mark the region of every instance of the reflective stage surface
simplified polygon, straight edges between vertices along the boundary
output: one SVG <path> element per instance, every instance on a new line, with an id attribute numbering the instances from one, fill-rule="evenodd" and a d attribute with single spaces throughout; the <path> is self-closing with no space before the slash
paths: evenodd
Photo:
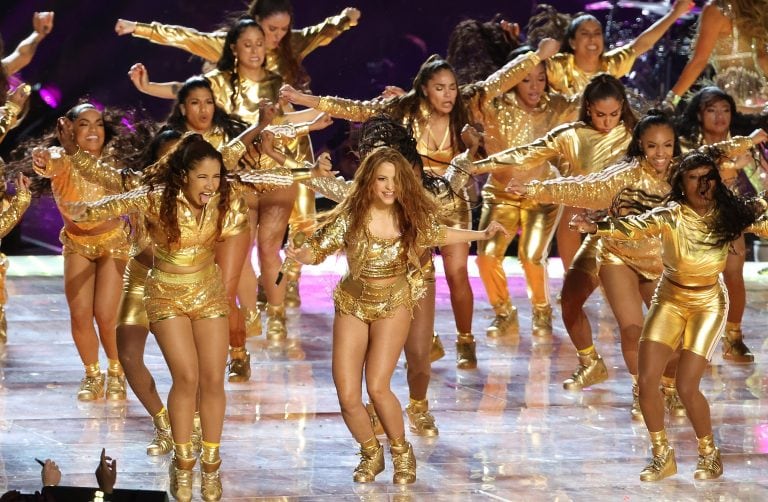
<path id="1" fill-rule="evenodd" d="M 578 394 L 564 391 L 561 383 L 577 366 L 576 354 L 562 327 L 556 305 L 554 338 L 533 344 L 530 335 L 531 312 L 518 264 L 508 259 L 511 286 L 520 316 L 520 336 L 492 344 L 484 335 L 492 313 L 472 262 L 478 370 L 462 371 L 455 369 L 454 326 L 445 279 L 438 278 L 437 327 L 448 354 L 434 365 L 429 400 L 441 434 L 435 440 L 411 436 L 418 463 L 417 483 L 404 488 L 391 484 L 392 468 L 387 454 L 387 469 L 369 486 L 352 483 L 357 447 L 342 422 L 331 378 L 330 358 L 333 309 L 330 295 L 343 261 L 333 258 L 320 267 L 306 267 L 301 284 L 303 306 L 291 314 L 288 343 L 269 346 L 263 337 L 249 339 L 253 373 L 250 383 L 227 384 L 228 403 L 222 448 L 225 500 L 560 500 L 691 500 L 768 500 L 768 341 L 765 336 L 768 276 L 758 276 L 759 264 L 748 264 L 748 306 L 744 321 L 745 341 L 756 355 L 756 364 L 740 365 L 723 362 L 719 348 L 701 386 L 711 403 L 715 438 L 722 451 L 725 475 L 716 481 L 693 481 L 696 458 L 696 440 L 687 419 L 668 419 L 669 436 L 677 452 L 678 474 L 658 483 L 640 483 L 638 475 L 649 459 L 647 434 L 642 423 L 630 421 L 631 383 L 619 353 L 616 323 L 599 291 L 590 299 L 588 311 L 596 334 L 596 345 L 609 366 L 610 380 Z M 124 404 L 77 402 L 76 394 L 83 370 L 69 333 L 69 321 L 58 261 L 11 257 L 8 312 L 8 344 L 0 350 L 0 489 L 39 490 L 40 468 L 33 458 L 54 458 L 62 468 L 64 485 L 95 485 L 93 474 L 102 446 L 118 461 L 118 488 L 168 489 L 168 458 L 146 457 L 145 447 L 152 435 L 152 423 L 132 393 Z M 154 340 L 150 337 L 146 359 L 164 397 L 170 385 L 167 369 Z M 409 396 L 401 363 L 393 379 L 393 387 L 404 404 Z M 553 290 L 559 290 L 561 271 L 559 260 L 551 261 Z M 23 276 L 46 268 L 51 276 Z"/>

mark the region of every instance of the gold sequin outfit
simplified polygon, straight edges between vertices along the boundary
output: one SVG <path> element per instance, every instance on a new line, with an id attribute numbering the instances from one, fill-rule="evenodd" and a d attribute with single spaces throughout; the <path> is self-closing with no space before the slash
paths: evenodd
<path id="1" fill-rule="evenodd" d="M 109 256 L 119 259 L 128 259 L 130 252 L 129 226 L 117 216 L 97 222 L 75 222 L 68 216 L 66 208 L 68 203 L 83 202 L 94 202 L 112 193 L 101 185 L 89 181 L 73 167 L 72 158 L 64 153 L 60 148 L 52 152 L 51 159 L 44 168 L 34 167 L 35 171 L 40 175 L 51 179 L 53 195 L 65 223 L 60 235 L 63 246 L 62 255 L 78 254 L 91 260 Z"/>
<path id="2" fill-rule="evenodd" d="M 724 269 L 730 243 L 718 246 L 711 246 L 716 241 L 710 229 L 716 215 L 715 208 L 702 217 L 685 204 L 671 203 L 640 215 L 606 219 L 597 223 L 597 236 L 637 240 L 660 237 L 663 267 L 663 273 L 651 303 L 641 335 L 641 341 L 654 341 L 665 344 L 674 350 L 682 343 L 682 348 L 710 360 L 724 324 L 728 304 L 727 295 L 720 276 Z M 761 235 L 768 234 L 768 220 L 763 220 L 749 227 L 748 231 Z"/>
<path id="3" fill-rule="evenodd" d="M 407 254 L 399 238 L 385 239 L 372 235 L 366 225 L 359 235 L 348 235 L 349 220 L 348 216 L 341 216 L 317 230 L 308 239 L 305 245 L 313 250 L 313 263 L 320 263 L 336 251 L 345 249 L 349 269 L 334 291 L 334 303 L 337 312 L 352 315 L 367 323 L 391 316 L 398 307 L 403 305 L 411 311 L 417 302 L 426 292 L 423 273 L 425 269 L 419 262 L 419 258 L 427 248 L 441 245 L 446 239 L 446 227 L 435 223 L 422 235 L 418 237 L 417 249 Z"/>
<path id="4" fill-rule="evenodd" d="M 4 199 L 1 201 L 2 209 L 0 216 L 0 238 L 5 236 L 18 224 L 29 205 L 31 200 L 31 193 L 27 190 L 19 190 L 13 197 Z M 0 252 L 0 311 L 7 301 L 6 280 L 6 274 L 8 267 L 8 260 L 5 254 Z M 0 334 L 1 339 L 3 334 Z"/>
<path id="5" fill-rule="evenodd" d="M 617 78 L 622 77 L 629 73 L 637 57 L 635 50 L 629 44 L 609 51 L 601 55 L 599 68 L 593 72 L 587 72 L 578 67 L 575 63 L 575 59 L 573 53 L 559 53 L 547 59 L 545 63 L 549 85 L 556 91 L 566 96 L 572 96 L 582 94 L 587 85 L 596 74 L 605 72 Z"/>
<path id="6" fill-rule="evenodd" d="M 4 105 L 0 107 L 0 144 L 7 134 L 16 124 L 19 115 L 22 109 L 17 104 L 10 101 L 7 101 Z"/>

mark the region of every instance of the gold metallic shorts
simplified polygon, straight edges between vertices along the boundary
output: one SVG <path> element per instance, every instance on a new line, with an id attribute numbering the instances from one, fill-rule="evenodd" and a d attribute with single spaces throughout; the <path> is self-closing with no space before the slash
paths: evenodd
<path id="1" fill-rule="evenodd" d="M 333 295 L 336 312 L 351 315 L 367 323 L 393 316 L 396 309 L 403 304 L 412 312 L 415 303 L 412 299 L 410 286 L 405 276 L 398 277 L 394 283 L 387 284 L 372 283 L 363 279 L 355 279 L 350 276 L 345 276 L 337 286 Z"/>
<path id="2" fill-rule="evenodd" d="M 580 271 L 597 278 L 600 268 L 600 262 L 599 257 L 601 253 L 600 237 L 594 234 L 588 234 L 579 248 L 570 266 L 571 269 Z"/>
<path id="3" fill-rule="evenodd" d="M 130 255 L 131 245 L 131 241 L 127 225 L 123 224 L 113 229 L 103 233 L 95 235 L 76 235 L 69 232 L 63 227 L 60 233 L 60 241 L 63 245 L 62 252 L 63 256 L 74 254 L 80 255 L 90 260 L 95 260 L 104 257 L 110 256 L 114 258 L 127 260 Z"/>
<path id="4" fill-rule="evenodd" d="M 728 308 L 728 296 L 721 279 L 711 286 L 700 288 L 687 288 L 674 284 L 663 275 L 653 297 L 642 331 L 640 341 L 653 341 L 665 344 L 675 351 L 682 341 L 682 350 L 688 350 L 710 360 L 724 325 Z"/>
<path id="5" fill-rule="evenodd" d="M 127 325 L 140 326 L 149 329 L 149 322 L 145 306 L 144 299 L 145 285 L 150 268 L 146 267 L 135 259 L 133 258 L 128 262 L 124 271 L 122 293 L 118 309 L 117 326 Z"/>
<path id="6" fill-rule="evenodd" d="M 229 305 L 219 267 L 214 263 L 204 269 L 197 272 L 186 274 L 180 274 L 164 272 L 154 268 L 150 271 L 146 281 L 144 301 L 149 322 L 152 323 L 176 317 L 185 316 L 192 320 L 225 317 L 229 314 Z"/>

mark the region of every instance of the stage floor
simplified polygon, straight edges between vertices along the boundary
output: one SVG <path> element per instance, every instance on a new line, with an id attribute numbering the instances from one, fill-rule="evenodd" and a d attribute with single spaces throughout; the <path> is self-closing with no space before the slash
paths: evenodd
<path id="1" fill-rule="evenodd" d="M 638 475 L 648 460 L 648 440 L 644 424 L 630 421 L 631 382 L 621 360 L 615 322 L 600 293 L 592 296 L 588 309 L 599 348 L 609 367 L 610 380 L 580 394 L 564 391 L 561 384 L 578 362 L 555 308 L 555 335 L 549 343 L 531 344 L 530 310 L 517 261 L 508 260 L 512 291 L 520 316 L 520 337 L 493 344 L 483 335 L 492 315 L 481 283 L 471 266 L 479 369 L 464 372 L 455 368 L 453 338 L 455 330 L 445 280 L 438 278 L 437 325 L 448 355 L 434 364 L 429 398 L 441 435 L 432 440 L 411 436 L 418 463 L 418 482 L 405 488 L 393 485 L 388 454 L 387 468 L 372 485 L 353 484 L 351 474 L 358 460 L 355 443 L 342 422 L 330 373 L 332 311 L 331 293 L 344 260 L 332 258 L 320 267 L 306 267 L 301 286 L 303 306 L 290 314 L 288 342 L 269 346 L 263 337 L 249 340 L 253 374 L 249 383 L 227 384 L 228 405 L 222 445 L 224 500 L 415 500 L 545 500 L 768 501 L 768 342 L 765 337 L 768 277 L 756 274 L 765 264 L 747 264 L 749 303 L 744 321 L 747 345 L 757 354 L 755 365 L 725 363 L 717 352 L 701 386 L 711 402 L 715 437 L 723 453 L 725 475 L 716 481 L 693 482 L 697 445 L 687 418 L 668 421 L 668 432 L 677 452 L 678 474 L 659 483 L 640 483 Z M 70 335 L 59 257 L 11 257 L 8 310 L 9 343 L 0 349 L 0 488 L 32 491 L 40 487 L 40 468 L 33 458 L 54 458 L 61 467 L 64 485 L 95 485 L 93 473 L 102 447 L 118 461 L 118 488 L 168 489 L 168 459 L 145 456 L 153 425 L 132 393 L 126 403 L 80 403 L 75 396 L 83 370 Z M 167 369 L 153 338 L 149 339 L 146 360 L 164 396 L 171 384 Z M 402 363 L 393 378 L 393 388 L 404 403 L 408 397 Z M 553 290 L 559 290 L 562 275 L 559 260 L 551 260 Z"/>

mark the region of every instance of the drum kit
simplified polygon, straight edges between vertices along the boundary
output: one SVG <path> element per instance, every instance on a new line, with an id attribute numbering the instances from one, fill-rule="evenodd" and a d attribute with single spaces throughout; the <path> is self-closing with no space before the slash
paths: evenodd
<path id="1" fill-rule="evenodd" d="M 656 45 L 655 49 L 650 51 L 639 57 L 631 72 L 624 80 L 632 101 L 642 109 L 648 108 L 650 103 L 663 97 L 672 84 L 673 72 L 686 63 L 691 51 L 691 44 L 695 24 L 701 11 L 700 7 L 694 7 L 675 24 Z M 597 16 L 605 14 L 604 29 L 606 45 L 612 48 L 624 45 L 630 42 L 655 21 L 669 12 L 672 6 L 669 1 L 608 0 L 585 4 L 585 11 Z"/>

